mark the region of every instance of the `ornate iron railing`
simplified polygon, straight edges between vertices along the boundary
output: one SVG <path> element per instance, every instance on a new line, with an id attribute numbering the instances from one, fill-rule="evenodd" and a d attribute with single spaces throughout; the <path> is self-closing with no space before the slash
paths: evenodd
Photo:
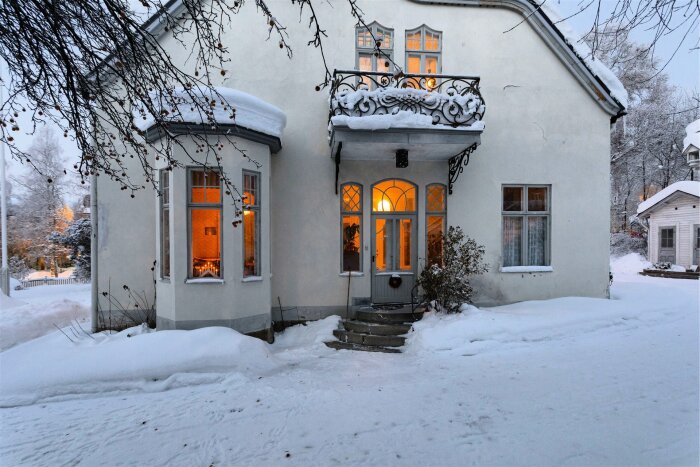
<path id="1" fill-rule="evenodd" d="M 375 72 L 351 71 L 341 71 L 335 70 L 330 91 L 330 111 L 329 120 L 336 116 L 359 117 L 374 115 L 389 115 L 404 111 L 430 116 L 434 125 L 448 125 L 454 127 L 470 126 L 484 118 L 485 104 L 479 88 L 479 77 L 438 75 L 398 74 Z"/>

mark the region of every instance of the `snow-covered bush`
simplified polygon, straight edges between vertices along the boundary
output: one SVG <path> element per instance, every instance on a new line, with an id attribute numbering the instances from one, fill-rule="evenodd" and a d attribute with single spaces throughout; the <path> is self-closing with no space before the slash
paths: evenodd
<path id="1" fill-rule="evenodd" d="M 449 227 L 447 234 L 443 236 L 443 249 L 442 264 L 433 264 L 425 267 L 418 278 L 417 283 L 424 291 L 424 302 L 428 302 L 430 307 L 438 311 L 458 312 L 461 304 L 470 302 L 473 294 L 473 289 L 469 281 L 469 276 L 481 274 L 489 270 L 483 262 L 485 248 L 466 236 L 460 227 Z"/>
<path id="2" fill-rule="evenodd" d="M 611 256 L 618 257 L 624 256 L 631 253 L 636 253 L 646 257 L 647 247 L 647 240 L 640 234 L 623 232 L 611 233 L 610 247 Z"/>
<path id="3" fill-rule="evenodd" d="M 11 278 L 12 277 L 19 280 L 23 280 L 30 273 L 30 269 L 26 263 L 25 259 L 17 256 L 11 256 L 8 260 L 8 267 Z"/>

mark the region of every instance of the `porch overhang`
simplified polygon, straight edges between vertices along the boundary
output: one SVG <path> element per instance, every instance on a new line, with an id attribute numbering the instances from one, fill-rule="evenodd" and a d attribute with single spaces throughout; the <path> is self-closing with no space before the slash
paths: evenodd
<path id="1" fill-rule="evenodd" d="M 331 125 L 330 137 L 331 154 L 334 158 L 340 148 L 342 148 L 341 158 L 345 160 L 390 161 L 395 159 L 396 150 L 408 150 L 408 161 L 447 161 L 454 156 L 474 144 L 479 145 L 482 130 L 395 128 L 375 130 L 352 129 L 346 126 L 339 126 Z"/>

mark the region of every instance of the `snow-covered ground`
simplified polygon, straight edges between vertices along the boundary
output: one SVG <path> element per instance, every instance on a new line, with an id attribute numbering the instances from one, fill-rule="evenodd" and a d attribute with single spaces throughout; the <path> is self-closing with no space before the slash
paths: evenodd
<path id="1" fill-rule="evenodd" d="M 12 290 L 9 298 L 0 292 L 0 350 L 5 350 L 15 345 L 56 331 L 56 327 L 65 327 L 76 321 L 89 331 L 90 325 L 90 284 L 78 284 L 76 285 L 47 285 L 37 286 L 21 290 Z"/>
<path id="2" fill-rule="evenodd" d="M 643 277 L 632 273 L 642 267 L 639 258 L 629 256 L 614 262 L 613 300 L 574 298 L 516 304 L 487 310 L 468 308 L 462 315 L 428 316 L 416 325 L 403 354 L 379 354 L 330 350 L 323 345 L 338 321 L 337 317 L 289 329 L 272 346 L 217 327 L 193 332 L 171 331 L 153 333 L 137 328 L 111 336 L 85 337 L 74 345 L 57 332 L 0 353 L 0 463 L 6 465 L 384 465 L 698 465 L 699 410 L 698 317 L 699 281 Z"/>

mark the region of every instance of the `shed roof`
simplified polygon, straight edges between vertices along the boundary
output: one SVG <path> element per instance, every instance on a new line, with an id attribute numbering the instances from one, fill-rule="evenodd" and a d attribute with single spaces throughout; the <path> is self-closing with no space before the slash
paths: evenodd
<path id="1" fill-rule="evenodd" d="M 677 193 L 684 193 L 695 197 L 700 198 L 700 181 L 681 181 L 672 184 L 650 198 L 639 204 L 637 210 L 637 214 L 641 216 L 647 215 L 655 206 Z"/>

